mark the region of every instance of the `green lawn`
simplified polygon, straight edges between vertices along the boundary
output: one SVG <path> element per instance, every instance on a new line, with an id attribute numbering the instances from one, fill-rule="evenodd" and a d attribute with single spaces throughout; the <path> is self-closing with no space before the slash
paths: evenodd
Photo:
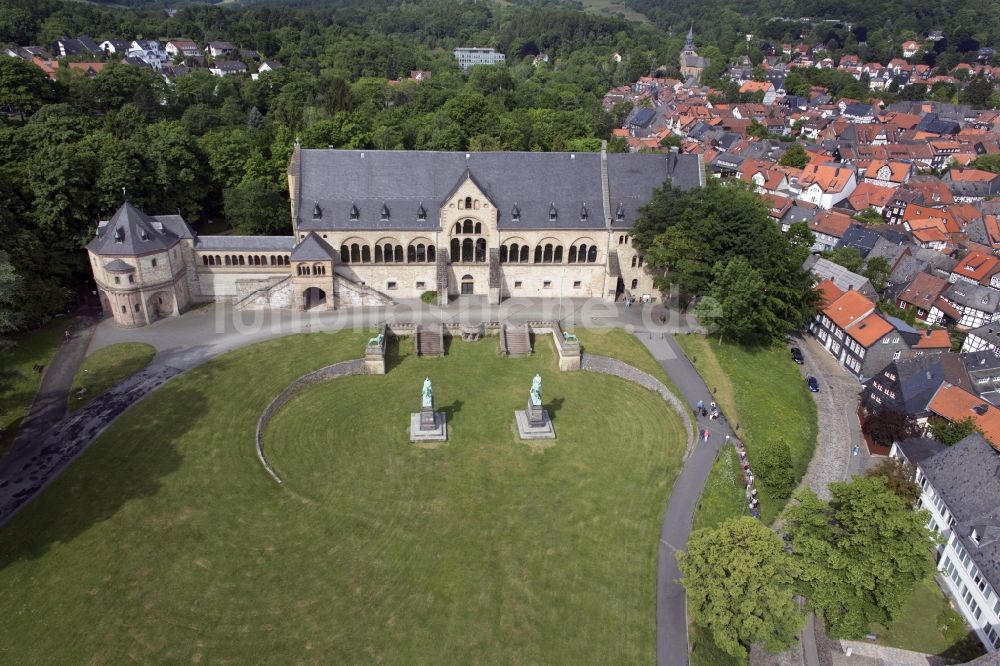
<path id="1" fill-rule="evenodd" d="M 713 466 L 703 490 L 694 517 L 692 529 L 714 528 L 729 519 L 748 514 L 742 473 L 739 456 L 734 447 L 726 446 L 721 451 L 719 457 Z"/>
<path id="2" fill-rule="evenodd" d="M 287 483 L 279 487 L 264 473 L 254 453 L 253 436 L 258 415 L 271 398 L 301 373 L 361 354 L 369 331 L 287 337 L 231 352 L 164 385 L 119 420 L 59 479 L 0 532 L 0 613 L 5 618 L 2 663 L 236 662 L 401 663 L 650 663 L 654 658 L 655 569 L 662 510 L 685 450 L 681 422 L 658 396 L 617 378 L 589 373 L 558 373 L 551 345 L 539 345 L 531 358 L 499 358 L 495 339 L 452 345 L 445 359 L 415 359 L 406 340 L 389 374 L 340 379 L 302 392 L 278 413 L 266 432 L 267 453 Z M 513 431 L 513 410 L 521 407 L 535 371 L 544 377 L 543 395 L 559 437 L 554 446 L 540 452 L 520 442 Z M 448 413 L 450 442 L 440 449 L 420 449 L 409 444 L 407 429 L 425 375 L 434 380 L 436 407 Z M 625 355 L 638 353 L 640 343 L 627 336 L 617 341 Z M 615 407 L 644 418 L 609 419 L 611 395 Z"/>
<path id="3" fill-rule="evenodd" d="M 729 344 L 719 345 L 717 341 L 694 335 L 678 335 L 677 340 L 715 394 L 717 401 L 744 442 L 752 466 L 755 450 L 765 445 L 773 438 L 781 437 L 789 444 L 797 481 L 804 475 L 815 447 L 817 431 L 816 407 L 797 368 L 784 345 L 761 349 L 749 349 Z M 757 483 L 761 505 L 761 518 L 769 525 L 780 512 L 788 500 L 772 497 L 765 484 Z"/>
<path id="4" fill-rule="evenodd" d="M 928 579 L 915 587 L 896 620 L 887 628 L 880 625 L 872 625 L 872 632 L 878 636 L 877 643 L 903 649 L 949 657 L 964 662 L 984 653 L 982 645 L 966 625 L 960 614 L 951 607 L 944 593 L 933 579 Z"/>
<path id="5" fill-rule="evenodd" d="M 612 357 L 622 360 L 646 372 L 660 381 L 677 396 L 681 395 L 667 373 L 645 346 L 634 336 L 620 328 L 594 330 L 576 329 L 572 332 L 578 336 L 583 354 L 588 354 Z M 549 336 L 544 336 L 549 339 L 548 346 L 554 345 Z"/>
<path id="6" fill-rule="evenodd" d="M 153 346 L 142 343 L 122 343 L 109 346 L 96 351 L 86 358 L 75 376 L 68 402 L 69 412 L 74 411 L 82 407 L 104 392 L 145 367 L 153 360 L 156 351 Z M 77 395 L 82 389 L 84 394 Z"/>
<path id="7" fill-rule="evenodd" d="M 32 368 L 36 365 L 48 365 L 61 343 L 66 328 L 72 319 L 68 317 L 59 317 L 52 320 L 43 327 L 12 336 L 13 345 L 0 354 L 0 369 L 5 375 L 0 386 L 0 457 L 5 456 L 13 442 L 21 422 L 30 408 L 41 381 L 41 375 Z M 7 376 L 8 372 L 13 373 L 8 382 Z"/>

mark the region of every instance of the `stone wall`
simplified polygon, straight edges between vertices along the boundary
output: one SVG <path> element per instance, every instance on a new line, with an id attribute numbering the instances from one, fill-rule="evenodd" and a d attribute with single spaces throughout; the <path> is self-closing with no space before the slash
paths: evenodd
<path id="1" fill-rule="evenodd" d="M 202 296 L 209 300 L 232 300 L 238 298 L 240 283 L 255 282 L 262 286 L 269 281 L 280 279 L 289 275 L 289 269 L 280 267 L 255 267 L 240 267 L 236 269 L 227 267 L 219 268 L 207 268 L 202 266 L 197 269 L 199 273 L 198 277 Z"/>
<path id="2" fill-rule="evenodd" d="M 367 306 L 373 306 L 388 305 L 392 303 L 391 298 L 365 285 L 357 284 L 340 275 L 334 275 L 334 293 L 338 307 Z"/>
<path id="3" fill-rule="evenodd" d="M 687 406 L 683 403 L 661 382 L 647 373 L 617 359 L 601 356 L 584 354 L 581 366 L 582 370 L 612 375 L 638 384 L 649 390 L 659 393 L 663 398 L 678 414 L 681 418 L 688 436 L 687 451 L 685 458 L 693 451 L 696 444 L 693 426 Z"/>
<path id="4" fill-rule="evenodd" d="M 287 387 L 270 402 L 259 417 L 255 437 L 255 446 L 258 457 L 265 470 L 279 484 L 283 483 L 281 478 L 269 463 L 265 455 L 263 445 L 263 434 L 267 424 L 276 412 L 293 397 L 305 388 L 337 378 L 341 377 L 366 374 L 365 359 L 357 359 L 330 365 L 300 377 Z"/>
<path id="5" fill-rule="evenodd" d="M 293 305 L 293 286 L 290 278 L 271 278 L 265 281 L 257 280 L 237 280 L 236 285 L 236 309 L 256 310 L 277 308 L 290 309 Z"/>

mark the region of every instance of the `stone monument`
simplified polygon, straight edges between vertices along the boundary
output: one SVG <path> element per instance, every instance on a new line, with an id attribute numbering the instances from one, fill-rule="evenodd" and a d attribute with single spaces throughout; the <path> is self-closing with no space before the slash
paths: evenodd
<path id="1" fill-rule="evenodd" d="M 418 413 L 411 413 L 410 434 L 410 441 L 415 443 L 443 441 L 447 440 L 447 427 L 444 413 L 434 411 L 433 394 L 433 388 L 430 378 L 425 378 L 422 389 L 421 408 Z"/>
<path id="2" fill-rule="evenodd" d="M 544 439 L 553 439 L 556 435 L 550 418 L 542 403 L 542 378 L 536 373 L 529 391 L 526 410 L 514 412 L 520 438 L 525 440 Z"/>

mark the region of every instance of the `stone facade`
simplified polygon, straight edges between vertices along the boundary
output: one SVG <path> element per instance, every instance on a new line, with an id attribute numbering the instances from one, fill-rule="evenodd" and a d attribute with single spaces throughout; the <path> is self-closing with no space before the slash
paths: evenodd
<path id="1" fill-rule="evenodd" d="M 386 304 L 435 292 L 440 300 L 479 295 L 494 303 L 513 297 L 589 298 L 658 300 L 659 295 L 630 236 L 631 226 L 654 189 L 669 180 L 679 187 L 699 187 L 703 173 L 698 155 L 627 155 L 547 153 L 426 153 L 391 151 L 303 150 L 296 145 L 288 170 L 293 235 L 280 237 L 197 236 L 179 216 L 149 216 L 126 203 L 109 221 L 101 223 L 88 251 L 105 312 L 123 326 L 141 326 L 183 312 L 192 302 L 231 301 L 239 308 L 285 308 L 308 310 Z"/>

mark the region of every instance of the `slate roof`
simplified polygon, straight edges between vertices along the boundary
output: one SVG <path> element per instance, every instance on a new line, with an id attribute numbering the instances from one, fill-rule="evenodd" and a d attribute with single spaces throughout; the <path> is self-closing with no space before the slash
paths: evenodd
<path id="1" fill-rule="evenodd" d="M 439 207 L 468 174 L 496 207 L 500 230 L 536 229 L 604 229 L 601 158 L 599 153 L 460 152 L 415 151 L 362 151 L 301 149 L 299 164 L 299 230 L 439 230 Z M 678 187 L 689 188 L 700 184 L 699 156 L 670 154 L 611 154 L 607 156 L 612 218 L 620 201 L 625 211 L 624 227 L 635 222 L 636 212 L 669 177 Z M 516 220 L 510 213 L 516 204 L 521 214 Z M 584 203 L 589 213 L 585 220 L 580 214 Z M 427 217 L 419 219 L 419 207 L 423 206 Z M 550 207 L 556 207 L 556 219 L 550 219 Z M 357 207 L 358 215 L 352 219 L 352 205 Z M 389 214 L 383 215 L 383 205 Z"/>
<path id="2" fill-rule="evenodd" d="M 846 290 L 853 289 L 867 296 L 874 297 L 876 293 L 869 280 L 863 276 L 852 272 L 840 265 L 826 259 L 814 257 L 815 261 L 810 264 L 808 258 L 805 267 L 821 280 L 826 279 L 832 280 L 839 289 Z"/>
<path id="3" fill-rule="evenodd" d="M 941 353 L 939 354 L 926 354 L 907 359 L 895 361 L 891 365 L 897 377 L 897 408 L 907 414 L 918 416 L 925 415 L 929 403 L 943 382 L 971 390 L 971 382 L 962 360 L 957 354 Z M 879 381 L 880 375 L 869 381 Z"/>
<path id="4" fill-rule="evenodd" d="M 198 236 L 195 242 L 195 249 L 201 251 L 281 251 L 286 252 L 292 250 L 295 245 L 295 236 L 248 236 L 214 235 L 212 236 Z"/>
<path id="5" fill-rule="evenodd" d="M 926 437 L 915 437 L 904 439 L 896 444 L 911 464 L 917 465 L 934 455 L 948 449 L 946 445 L 932 438 Z"/>
<path id="6" fill-rule="evenodd" d="M 851 224 L 842 235 L 836 247 L 853 247 L 859 250 L 862 257 L 866 257 L 881 238 L 879 234 L 865 225 L 855 224 Z"/>
<path id="7" fill-rule="evenodd" d="M 948 300 L 956 304 L 988 313 L 994 313 L 1000 310 L 1000 291 L 986 286 L 964 282 L 957 282 L 949 287 L 943 296 Z"/>
<path id="8" fill-rule="evenodd" d="M 101 222 L 98 227 L 97 235 L 87 246 L 90 251 L 100 256 L 132 256 L 165 251 L 177 243 L 180 238 L 192 238 L 193 234 L 180 215 L 148 216 L 130 203 L 126 201 L 107 222 Z"/>
<path id="9" fill-rule="evenodd" d="M 956 521 L 953 531 L 993 588 L 1000 588 L 1000 495 L 1000 456 L 982 436 L 976 433 L 920 463 L 920 467 L 937 494 L 941 496 Z M 982 540 L 977 544 L 971 537 L 974 529 Z"/>
<path id="10" fill-rule="evenodd" d="M 104 265 L 105 270 L 111 272 L 126 273 L 135 271 L 135 267 L 127 263 L 120 259 L 115 259 Z"/>
<path id="11" fill-rule="evenodd" d="M 290 261 L 328 261 L 333 258 L 334 252 L 331 246 L 314 232 L 310 232 L 292 251 L 290 257 Z"/>

